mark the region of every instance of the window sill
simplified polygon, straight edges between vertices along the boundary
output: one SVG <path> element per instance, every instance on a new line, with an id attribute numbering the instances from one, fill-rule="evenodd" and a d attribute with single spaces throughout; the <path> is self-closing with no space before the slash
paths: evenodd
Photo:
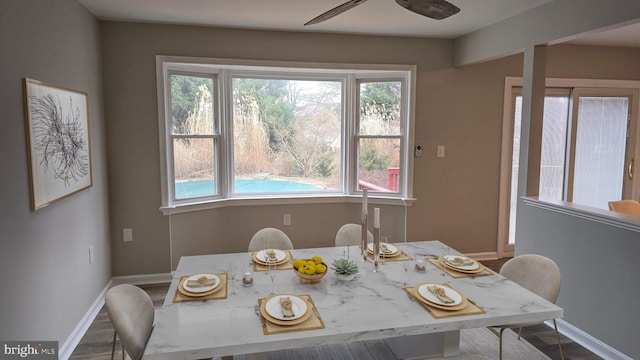
<path id="1" fill-rule="evenodd" d="M 283 205 L 341 203 L 361 203 L 362 196 L 336 195 L 330 195 L 328 196 L 295 196 L 275 197 L 271 196 L 247 198 L 231 198 L 201 202 L 160 207 L 160 211 L 165 215 L 169 215 L 235 206 Z M 368 204 L 400 206 L 410 206 L 418 199 L 412 198 L 401 198 L 368 195 Z"/>

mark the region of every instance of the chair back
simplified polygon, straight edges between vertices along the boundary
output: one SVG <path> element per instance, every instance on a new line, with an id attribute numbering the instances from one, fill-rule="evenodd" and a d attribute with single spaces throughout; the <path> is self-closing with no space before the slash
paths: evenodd
<path id="1" fill-rule="evenodd" d="M 352 246 L 361 244 L 361 236 L 362 226 L 359 224 L 349 223 L 341 226 L 336 235 L 335 242 L 335 246 Z M 371 232 L 367 231 L 367 238 L 368 242 L 373 242 L 373 236 Z"/>
<path id="2" fill-rule="evenodd" d="M 555 303 L 559 294 L 561 283 L 561 276 L 560 269 L 554 261 L 544 256 L 533 254 L 526 254 L 517 256 L 507 261 L 500 270 L 500 274 L 533 292 L 551 302 Z"/>
<path id="3" fill-rule="evenodd" d="M 274 228 L 263 228 L 258 231 L 252 238 L 249 244 L 248 249 L 249 252 L 254 252 L 266 249 L 265 248 L 265 244 L 268 244 L 269 248 L 277 249 L 282 250 L 293 250 L 294 248 L 292 243 L 288 236 L 282 231 L 278 229 Z"/>
<path id="4" fill-rule="evenodd" d="M 640 216 L 640 202 L 633 200 L 621 200 L 617 201 L 612 201 L 608 202 L 609 210 L 613 211 L 627 214 L 631 215 Z"/>
<path id="5" fill-rule="evenodd" d="M 137 360 L 141 359 L 145 348 L 153 327 L 155 313 L 152 300 L 146 292 L 138 287 L 127 284 L 122 284 L 113 287 L 107 291 L 105 303 L 107 311 L 124 348 L 126 352 L 132 359 Z"/>

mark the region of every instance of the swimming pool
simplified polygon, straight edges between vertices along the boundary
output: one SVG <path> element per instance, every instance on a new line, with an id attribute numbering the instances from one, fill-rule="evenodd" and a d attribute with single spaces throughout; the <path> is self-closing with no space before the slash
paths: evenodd
<path id="1" fill-rule="evenodd" d="M 235 193 L 267 193 L 290 192 L 302 192 L 317 191 L 322 189 L 314 185 L 291 181 L 262 179 L 237 179 L 235 182 Z M 175 195 L 177 199 L 207 196 L 212 196 L 215 192 L 213 180 L 198 180 L 196 181 L 190 181 L 180 182 L 175 184 Z"/>

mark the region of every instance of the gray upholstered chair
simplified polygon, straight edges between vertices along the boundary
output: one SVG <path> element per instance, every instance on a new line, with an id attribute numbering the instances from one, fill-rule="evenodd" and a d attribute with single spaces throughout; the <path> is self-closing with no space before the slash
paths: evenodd
<path id="1" fill-rule="evenodd" d="M 517 256 L 507 261 L 500 270 L 500 274 L 547 300 L 553 303 L 555 303 L 559 294 L 561 283 L 561 273 L 559 268 L 554 261 L 544 256 L 533 254 L 526 254 Z M 500 341 L 500 359 L 502 359 L 502 349 L 503 333 L 506 328 L 519 328 L 539 324 L 539 322 L 531 323 L 509 324 L 493 327 L 501 330 L 498 332 L 493 329 L 494 333 L 498 334 Z M 554 326 L 561 357 L 564 360 L 563 352 L 557 327 L 556 320 L 553 319 Z M 518 339 L 520 339 L 520 330 L 518 334 Z"/>
<path id="2" fill-rule="evenodd" d="M 609 210 L 617 212 L 631 215 L 640 216 L 640 202 L 633 200 L 620 200 L 618 201 L 612 201 L 608 202 Z"/>
<path id="3" fill-rule="evenodd" d="M 127 284 L 122 284 L 113 287 L 107 291 L 105 303 L 107 311 L 115 329 L 112 349 L 111 360 L 114 357 L 116 334 L 119 336 L 123 347 L 123 360 L 124 358 L 124 351 L 134 360 L 139 360 L 142 356 L 153 327 L 155 314 L 152 300 L 146 292 L 138 287 Z"/>
<path id="4" fill-rule="evenodd" d="M 294 248 L 292 243 L 288 236 L 282 231 L 278 229 L 274 228 L 264 228 L 255 233 L 249 244 L 248 249 L 249 252 L 254 252 L 266 249 L 265 248 L 265 244 L 268 244 L 268 247 L 281 250 L 293 250 Z"/>
<path id="5" fill-rule="evenodd" d="M 342 225 L 336 234 L 335 242 L 335 246 L 340 246 L 361 245 L 361 236 L 362 226 L 359 224 L 350 223 Z M 371 232 L 367 231 L 367 236 L 368 242 L 373 242 L 373 236 Z"/>

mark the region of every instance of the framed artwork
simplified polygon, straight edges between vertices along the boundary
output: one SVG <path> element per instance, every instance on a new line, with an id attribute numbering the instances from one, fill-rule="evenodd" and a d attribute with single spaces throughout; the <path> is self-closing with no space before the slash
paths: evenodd
<path id="1" fill-rule="evenodd" d="M 25 117 L 32 210 L 38 210 L 66 197 L 92 186 L 91 159 L 89 137 L 88 98 L 86 93 L 45 83 L 24 77 L 24 93 Z"/>

